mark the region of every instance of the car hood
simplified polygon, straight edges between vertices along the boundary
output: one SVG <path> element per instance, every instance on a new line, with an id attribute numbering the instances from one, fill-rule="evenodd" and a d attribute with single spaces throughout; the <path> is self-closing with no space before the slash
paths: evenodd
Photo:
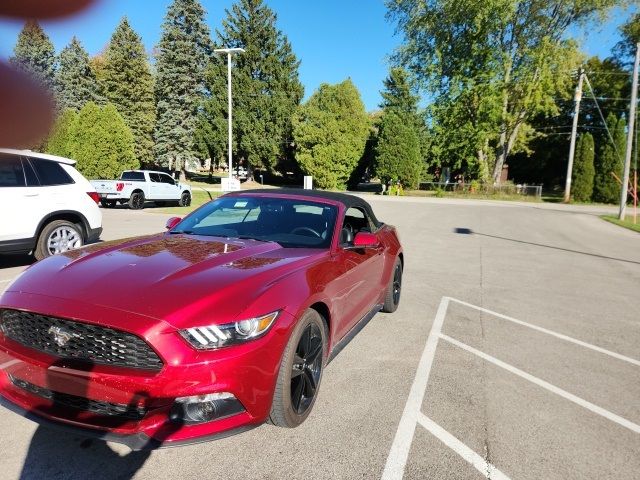
<path id="1" fill-rule="evenodd" d="M 278 243 L 249 240 L 235 240 L 177 234 L 159 234 L 152 236 L 101 243 L 48 258 L 29 267 L 10 287 L 7 291 L 43 295 L 109 307 L 163 320 L 177 328 L 191 326 L 202 318 L 210 323 L 233 320 L 276 280 L 312 262 L 324 253 L 317 250 L 282 248 Z"/>

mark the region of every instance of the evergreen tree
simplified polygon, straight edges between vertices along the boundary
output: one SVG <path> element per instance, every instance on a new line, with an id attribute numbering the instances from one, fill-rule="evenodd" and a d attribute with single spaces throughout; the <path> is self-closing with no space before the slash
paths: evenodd
<path id="1" fill-rule="evenodd" d="M 223 22 L 223 30 L 217 32 L 217 43 L 223 46 L 244 48 L 245 52 L 233 57 L 233 101 L 234 159 L 244 159 L 251 177 L 253 168 L 261 168 L 273 171 L 278 161 L 291 154 L 291 118 L 303 96 L 303 87 L 298 78 L 299 63 L 287 38 L 276 26 L 276 14 L 260 0 L 240 0 L 226 11 L 227 17 Z M 213 61 L 207 73 L 207 86 L 211 96 L 206 102 L 200 124 L 199 135 L 201 143 L 212 156 L 222 157 L 227 149 L 227 57 L 219 57 Z"/>
<path id="2" fill-rule="evenodd" d="M 14 56 L 10 59 L 10 63 L 19 69 L 35 77 L 50 88 L 53 84 L 55 69 L 55 50 L 53 45 L 49 38 L 35 20 L 29 20 L 25 24 L 18 37 L 17 43 L 14 48 Z"/>
<path id="3" fill-rule="evenodd" d="M 345 188 L 348 179 L 364 152 L 369 131 L 370 121 L 359 93 L 352 81 L 348 79 L 337 85 L 322 84 L 306 103 L 299 108 L 293 119 L 293 130 L 296 147 L 296 158 L 303 172 L 314 177 L 314 184 L 321 188 Z"/>
<path id="4" fill-rule="evenodd" d="M 382 181 L 398 180 L 405 187 L 414 188 L 418 186 L 423 169 L 421 149 L 421 133 L 424 127 L 417 113 L 418 97 L 412 94 L 409 79 L 405 70 L 401 68 L 392 68 L 389 76 L 384 82 L 385 90 L 381 91 L 383 113 L 375 149 L 375 169 L 378 176 Z"/>
<path id="5" fill-rule="evenodd" d="M 59 114 L 52 132 L 47 141 L 46 148 L 46 152 L 51 154 L 73 159 L 74 157 L 74 135 L 77 130 L 76 125 L 78 118 L 76 110 L 68 109 Z"/>
<path id="6" fill-rule="evenodd" d="M 145 50 L 140 38 L 132 29 L 127 19 L 123 18 L 116 29 L 104 54 L 104 61 L 100 68 L 100 75 L 104 94 L 107 100 L 115 106 L 134 135 L 136 157 L 141 162 L 150 164 L 153 160 L 153 129 L 155 121 L 155 109 L 153 85 L 153 79 Z"/>
<path id="7" fill-rule="evenodd" d="M 613 137 L 615 148 L 608 136 L 602 138 L 604 145 L 602 145 L 596 162 L 596 172 L 594 185 L 593 200 L 605 203 L 618 203 L 620 194 L 620 184 L 618 180 L 622 178 L 623 160 L 622 161 L 626 146 L 626 122 L 623 116 L 618 119 L 612 112 L 607 118 L 607 125 Z M 612 175 L 616 175 L 617 179 Z"/>
<path id="8" fill-rule="evenodd" d="M 594 160 L 595 152 L 593 136 L 589 133 L 580 135 L 578 139 L 573 170 L 573 184 L 572 191 L 573 197 L 576 201 L 585 202 L 590 201 L 593 194 L 595 173 Z"/>
<path id="9" fill-rule="evenodd" d="M 211 50 L 211 43 L 209 30 L 205 22 L 205 11 L 197 0 L 174 0 L 169 8 L 162 27 L 162 34 L 157 49 L 155 96 L 156 96 L 156 121 L 154 133 L 155 143 L 154 150 L 155 158 L 161 165 L 183 170 L 187 164 L 196 160 L 194 138 L 199 108 L 204 97 L 204 73 Z"/>
<path id="10" fill-rule="evenodd" d="M 73 37 L 69 45 L 62 50 L 59 56 L 59 64 L 55 78 L 55 82 L 58 106 L 60 110 L 71 109 L 79 110 L 88 102 L 103 103 L 103 99 L 100 93 L 99 85 L 91 68 L 88 54 L 76 37 Z"/>
<path id="11" fill-rule="evenodd" d="M 89 178 L 116 178 L 123 170 L 139 168 L 139 164 L 134 153 L 134 137 L 114 105 L 108 103 L 102 108 L 90 101 L 79 111 L 77 120 L 70 129 L 71 147 L 71 157 L 77 161 L 77 168 L 85 176 Z"/>
<path id="12" fill-rule="evenodd" d="M 407 120 L 407 116 L 395 110 L 390 110 L 383 115 L 375 149 L 375 170 L 378 177 L 384 182 L 393 180 L 398 181 L 406 188 L 417 188 L 422 172 L 422 166 L 419 137 L 414 126 Z"/>

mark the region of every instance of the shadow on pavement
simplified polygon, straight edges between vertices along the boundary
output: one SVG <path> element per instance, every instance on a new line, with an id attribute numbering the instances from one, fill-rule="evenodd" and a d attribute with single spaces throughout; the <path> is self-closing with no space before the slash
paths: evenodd
<path id="1" fill-rule="evenodd" d="M 8 268 L 24 266 L 28 266 L 32 264 L 36 261 L 34 257 L 30 255 L 13 255 L 4 255 L 0 256 L 0 268 Z"/>
<path id="2" fill-rule="evenodd" d="M 564 248 L 550 245 L 543 244 L 521 240 L 478 232 L 475 232 L 468 228 L 462 227 L 454 228 L 454 233 L 468 235 L 477 235 L 501 240 L 551 249 L 577 254 L 589 256 L 608 260 L 612 260 L 627 263 L 640 265 L 640 261 L 631 260 L 614 257 Z"/>

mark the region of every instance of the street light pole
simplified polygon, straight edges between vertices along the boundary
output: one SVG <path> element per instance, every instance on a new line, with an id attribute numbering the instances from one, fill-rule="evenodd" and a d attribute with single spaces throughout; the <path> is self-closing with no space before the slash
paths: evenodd
<path id="1" fill-rule="evenodd" d="M 227 59 L 228 103 L 228 157 L 229 179 L 233 179 L 232 150 L 232 78 L 231 74 L 232 54 L 237 53 L 243 53 L 246 51 L 241 48 L 225 48 L 221 49 L 215 49 L 214 52 L 218 54 L 227 54 Z"/>

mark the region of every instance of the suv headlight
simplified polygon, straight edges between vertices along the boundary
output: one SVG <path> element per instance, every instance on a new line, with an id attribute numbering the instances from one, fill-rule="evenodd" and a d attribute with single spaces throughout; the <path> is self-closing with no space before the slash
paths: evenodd
<path id="1" fill-rule="evenodd" d="M 279 310 L 263 316 L 247 319 L 220 325 L 211 325 L 180 330 L 180 334 L 194 347 L 201 350 L 216 349 L 245 342 L 259 338 L 267 332 L 279 314 Z"/>

